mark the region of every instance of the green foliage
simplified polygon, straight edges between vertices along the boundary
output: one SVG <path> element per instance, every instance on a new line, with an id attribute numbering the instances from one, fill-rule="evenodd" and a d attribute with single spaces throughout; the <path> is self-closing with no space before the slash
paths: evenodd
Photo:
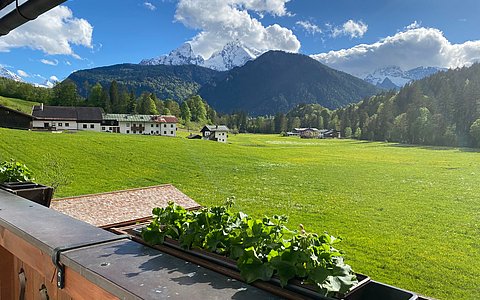
<path id="1" fill-rule="evenodd" d="M 231 211 L 227 206 L 219 206 L 208 208 L 204 208 L 198 211 L 188 211 L 172 202 L 165 208 L 153 208 L 153 221 L 144 230 L 142 234 L 146 242 L 154 244 L 162 244 L 166 237 L 177 240 L 184 249 L 198 248 L 224 255 L 236 260 L 241 275 L 248 283 L 258 280 L 268 281 L 273 275 L 277 275 L 283 287 L 294 277 L 302 278 L 318 287 L 320 292 L 325 295 L 340 292 L 344 293 L 357 283 L 355 276 L 350 267 L 344 263 L 340 253 L 333 246 L 341 240 L 327 234 L 320 235 L 307 233 L 302 229 L 300 233 L 289 230 L 284 224 L 288 221 L 286 217 L 275 215 L 271 218 L 255 219 L 241 212 L 236 213 Z M 232 199 L 228 198 L 227 205 L 232 206 Z M 287 235 L 293 236 L 288 239 Z"/>
<path id="2" fill-rule="evenodd" d="M 351 127 L 346 127 L 345 130 L 344 136 L 347 138 L 351 138 L 352 136 L 352 131 Z"/>
<path id="3" fill-rule="evenodd" d="M 52 89 L 40 87 L 36 87 L 28 83 L 18 82 L 11 79 L 0 77 L 0 95 L 5 97 L 22 99 L 28 101 L 33 101 L 43 103 L 48 103 L 52 97 Z"/>
<path id="4" fill-rule="evenodd" d="M 479 106 L 480 102 L 480 64 L 475 64 L 470 67 L 440 72 L 424 79 L 408 84 L 397 93 L 393 92 L 384 92 L 355 104 L 334 111 L 332 116 L 338 118 L 338 124 L 343 131 L 346 127 L 361 128 L 362 132 L 362 139 L 381 141 L 392 141 L 412 144 L 454 146 L 480 146 L 474 134 L 471 133 L 471 126 L 480 116 Z"/>
<path id="5" fill-rule="evenodd" d="M 20 182 L 33 181 L 32 173 L 26 165 L 12 159 L 9 161 L 5 161 L 0 164 L 0 182 Z"/>
<path id="6" fill-rule="evenodd" d="M 478 146 L 480 146 L 480 119 L 479 117 L 470 127 L 470 135 L 471 135 L 475 145 Z"/>
<path id="7" fill-rule="evenodd" d="M 68 78 L 76 83 L 79 88 L 80 95 L 86 96 L 88 91 L 84 90 L 82 83 L 86 81 L 91 85 L 98 83 L 107 88 L 114 80 L 120 85 L 125 87 L 128 91 L 132 91 L 138 96 L 145 92 L 154 94 L 163 99 L 172 99 L 179 102 L 184 100 L 193 95 L 198 93 L 200 87 L 213 80 L 220 72 L 205 68 L 193 65 L 175 66 L 160 65 L 156 66 L 146 66 L 135 64 L 122 64 L 78 71 L 71 74 Z"/>

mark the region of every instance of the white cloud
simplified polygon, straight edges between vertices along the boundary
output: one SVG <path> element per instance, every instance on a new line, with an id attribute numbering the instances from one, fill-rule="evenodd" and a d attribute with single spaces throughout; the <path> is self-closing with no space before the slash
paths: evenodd
<path id="1" fill-rule="evenodd" d="M 145 7 L 150 10 L 152 11 L 156 10 L 156 6 L 154 5 L 150 2 L 147 2 L 147 1 L 143 3 L 144 7 Z"/>
<path id="2" fill-rule="evenodd" d="M 431 66 L 449 68 L 453 68 L 470 64 L 480 60 L 480 40 L 474 41 L 470 41 L 460 44 L 453 44 L 447 40 L 442 31 L 434 28 L 430 28 L 420 27 L 421 28 L 408 29 L 391 36 L 384 38 L 373 44 L 360 44 L 348 49 L 343 49 L 336 51 L 314 55 L 312 57 L 334 68 L 356 75 L 361 76 L 378 68 L 393 65 L 398 66 L 405 70 L 421 66 Z"/>
<path id="3" fill-rule="evenodd" d="M 239 40 L 249 47 L 264 50 L 281 50 L 293 52 L 298 52 L 300 46 L 300 42 L 290 29 L 284 28 L 277 24 L 265 26 L 257 19 L 251 16 L 250 11 L 260 15 L 269 14 L 276 16 L 285 16 L 289 15 L 286 9 L 285 4 L 290 0 L 180 0 L 177 6 L 175 16 L 175 20 L 190 28 L 197 29 L 201 31 L 192 39 L 191 44 L 195 52 L 207 58 L 214 52 L 219 50 L 228 42 L 234 40 Z"/>
<path id="4" fill-rule="evenodd" d="M 18 71 L 17 69 L 17 74 L 22 77 L 30 77 L 30 75 L 26 72 L 20 69 Z"/>
<path id="5" fill-rule="evenodd" d="M 350 36 L 350 38 L 357 38 L 362 37 L 366 33 L 368 29 L 368 25 L 366 24 L 362 21 L 354 21 L 350 19 L 341 26 L 343 27 L 335 27 L 332 31 L 332 36 L 335 37 L 341 36 L 343 35 Z"/>
<path id="6" fill-rule="evenodd" d="M 54 60 L 41 59 L 40 62 L 47 65 L 57 66 L 58 64 L 58 60 L 54 59 Z"/>
<path id="7" fill-rule="evenodd" d="M 50 76 L 49 80 L 53 82 L 55 82 L 59 81 L 58 77 L 54 75 Z"/>
<path id="8" fill-rule="evenodd" d="M 72 45 L 77 45 L 92 48 L 92 37 L 93 27 L 87 20 L 74 17 L 72 12 L 67 6 L 58 6 L 49 11 L 32 21 L 30 21 L 19 27 L 0 39 L 0 52 L 7 52 L 14 48 L 18 48 L 27 47 L 32 49 L 39 50 L 51 55 L 57 54 L 68 55 L 78 58 L 72 49 Z"/>
<path id="9" fill-rule="evenodd" d="M 297 25 L 301 27 L 308 33 L 312 35 L 314 35 L 317 33 L 322 33 L 322 32 L 321 28 L 317 25 L 309 21 L 297 21 L 296 24 Z"/>
<path id="10" fill-rule="evenodd" d="M 421 22 L 417 22 L 416 19 L 414 22 L 404 28 L 407 30 L 416 29 L 421 27 Z"/>

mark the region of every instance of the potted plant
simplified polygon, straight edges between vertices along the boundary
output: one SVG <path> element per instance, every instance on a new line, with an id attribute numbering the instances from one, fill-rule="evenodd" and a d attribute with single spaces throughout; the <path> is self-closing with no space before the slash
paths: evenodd
<path id="1" fill-rule="evenodd" d="M 11 159 L 11 160 L 0 163 L 0 188 L 4 190 L 12 193 L 40 204 L 49 208 L 53 193 L 53 188 L 32 182 L 34 179 L 31 172 L 26 165 Z"/>
<path id="2" fill-rule="evenodd" d="M 205 266 L 216 264 L 224 268 L 238 271 L 240 279 L 248 283 L 265 281 L 282 287 L 293 294 L 278 294 L 292 299 L 303 298 L 331 300 L 335 299 L 358 300 L 414 300 L 418 297 L 413 293 L 370 280 L 367 276 L 354 273 L 349 265 L 345 264 L 341 252 L 335 248 L 340 240 L 328 234 L 307 233 L 301 224 L 299 230 L 290 230 L 284 225 L 288 219 L 284 216 L 265 217 L 261 219 L 255 219 L 241 212 L 233 212 L 229 209 L 233 204 L 233 199 L 229 198 L 225 206 L 206 208 L 196 211 L 189 211 L 171 202 L 164 208 L 154 208 L 152 221 L 140 231 L 143 241 L 152 245 L 158 245 L 161 250 L 176 256 L 175 251 L 182 250 L 188 255 L 177 255 L 185 260 L 190 255 L 206 260 Z"/>
<path id="3" fill-rule="evenodd" d="M 326 233 L 319 235 L 306 232 L 301 226 L 300 231 L 291 231 L 284 225 L 288 219 L 284 216 L 274 216 L 270 218 L 255 219 L 241 212 L 235 213 L 229 210 L 232 203 L 222 206 L 202 209 L 198 211 L 189 211 L 171 202 L 166 208 L 154 208 L 153 213 L 154 217 L 150 224 L 143 230 L 142 237 L 149 244 L 165 244 L 192 252 L 205 251 L 212 253 L 213 260 L 225 262 L 223 264 L 237 269 L 245 282 L 250 283 L 258 280 L 271 281 L 284 287 L 299 286 L 306 286 L 309 294 L 313 289 L 320 299 L 330 299 L 334 297 L 341 299 L 353 289 L 358 283 L 357 277 L 349 265 L 345 264 L 341 252 L 334 248 L 340 240 Z M 363 277 L 362 282 L 364 283 L 369 280 Z"/>

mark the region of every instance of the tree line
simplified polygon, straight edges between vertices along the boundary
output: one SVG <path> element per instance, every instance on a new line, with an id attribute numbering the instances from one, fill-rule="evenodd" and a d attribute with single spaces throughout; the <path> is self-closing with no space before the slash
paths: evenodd
<path id="1" fill-rule="evenodd" d="M 412 144 L 451 146 L 480 146 L 480 63 L 472 66 L 445 71 L 409 84 L 398 91 L 387 91 L 335 110 L 330 110 L 317 104 L 300 104 L 287 113 L 278 113 L 272 116 L 263 116 L 251 117 L 245 112 L 235 112 L 231 114 L 219 114 L 198 95 L 191 96 L 180 103 L 171 99 L 160 100 L 154 93 L 145 92 L 138 96 L 113 80 L 107 88 L 98 83 L 92 86 L 83 86 L 88 92 L 84 98 L 78 94 L 77 87 L 73 81 L 65 80 L 51 89 L 42 88 L 0 77 L 0 95 L 45 103 L 49 105 L 80 106 L 94 106 L 101 107 L 108 113 L 151 114 L 174 114 L 187 126 L 192 122 L 199 124 L 225 124 L 235 132 L 264 133 L 282 133 L 298 127 L 315 127 L 321 129 L 335 129 L 341 132 L 343 137 L 377 141 L 388 141 Z"/>

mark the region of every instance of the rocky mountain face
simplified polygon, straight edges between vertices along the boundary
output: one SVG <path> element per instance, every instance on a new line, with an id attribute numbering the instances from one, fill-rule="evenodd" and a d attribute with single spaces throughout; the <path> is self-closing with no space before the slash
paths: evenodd
<path id="1" fill-rule="evenodd" d="M 0 77 L 2 77 L 14 80 L 19 82 L 23 82 L 23 80 L 21 77 L 5 68 L 0 66 Z"/>
<path id="2" fill-rule="evenodd" d="M 190 43 L 186 43 L 179 47 L 178 49 L 174 50 L 167 55 L 163 55 L 156 58 L 149 59 L 145 59 L 140 62 L 140 65 L 188 65 L 190 64 L 204 67 L 218 71 L 226 71 L 236 67 L 242 66 L 247 62 L 254 59 L 263 53 L 262 51 L 245 46 L 244 44 L 238 41 L 231 41 L 225 45 L 223 49 L 212 54 L 206 61 L 202 56 L 195 54 L 191 47 Z"/>
<path id="3" fill-rule="evenodd" d="M 422 79 L 445 69 L 441 68 L 433 67 L 418 67 L 410 70 L 404 71 L 400 67 L 396 66 L 388 66 L 383 68 L 378 69 L 364 77 L 364 80 L 378 87 L 386 89 L 399 89 L 409 82 Z"/>

